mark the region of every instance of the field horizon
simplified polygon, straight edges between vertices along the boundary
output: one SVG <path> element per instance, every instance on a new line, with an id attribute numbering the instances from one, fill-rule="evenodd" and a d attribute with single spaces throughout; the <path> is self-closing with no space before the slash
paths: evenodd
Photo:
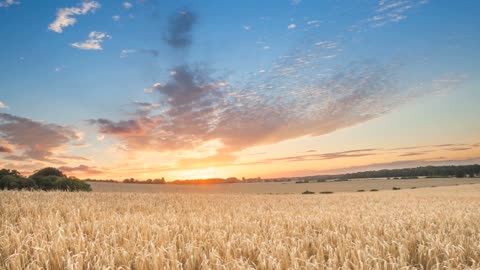
<path id="1" fill-rule="evenodd" d="M 222 193 L 279 194 L 298 194 L 307 191 L 318 193 L 323 192 L 348 192 L 392 190 L 393 188 L 406 189 L 426 188 L 448 186 L 465 185 L 476 184 L 480 183 L 480 178 L 422 178 L 418 179 L 400 179 L 396 180 L 388 179 L 354 179 L 347 181 L 338 181 L 320 182 L 298 183 L 293 181 L 285 182 L 236 183 L 216 184 L 165 184 L 161 185 L 134 183 L 119 183 L 87 181 L 92 187 L 92 192 L 118 192 L 151 193 L 163 192 L 184 193 Z"/>

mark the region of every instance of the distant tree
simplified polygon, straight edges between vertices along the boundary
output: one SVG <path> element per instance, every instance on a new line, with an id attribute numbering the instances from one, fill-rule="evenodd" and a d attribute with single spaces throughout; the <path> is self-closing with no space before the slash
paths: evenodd
<path id="1" fill-rule="evenodd" d="M 164 178 L 160 178 L 162 179 L 155 179 L 151 182 L 153 183 L 158 184 L 166 184 L 166 182 Z"/>
<path id="2" fill-rule="evenodd" d="M 461 170 L 458 170 L 457 172 L 456 170 L 455 177 L 460 178 L 464 178 L 466 175 L 465 171 Z"/>

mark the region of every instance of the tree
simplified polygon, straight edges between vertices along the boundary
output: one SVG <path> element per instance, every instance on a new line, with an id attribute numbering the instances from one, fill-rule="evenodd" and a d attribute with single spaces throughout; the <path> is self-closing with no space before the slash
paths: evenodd
<path id="1" fill-rule="evenodd" d="M 21 189 L 21 182 L 20 178 L 12 175 L 6 175 L 0 178 L 0 188 L 2 189 L 6 189 L 4 188 L 11 190 L 17 189 Z"/>
<path id="2" fill-rule="evenodd" d="M 51 167 L 48 167 L 44 168 L 35 172 L 34 174 L 29 177 L 32 178 L 36 178 L 40 177 L 51 176 L 66 177 L 66 175 L 64 174 L 58 169 Z"/>

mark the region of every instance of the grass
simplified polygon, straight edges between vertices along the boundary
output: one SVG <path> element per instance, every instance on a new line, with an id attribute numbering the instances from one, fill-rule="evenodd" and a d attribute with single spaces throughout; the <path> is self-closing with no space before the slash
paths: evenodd
<path id="1" fill-rule="evenodd" d="M 0 269 L 260 269 L 480 269 L 480 185 L 415 190 L 387 191 L 375 193 L 336 193 L 329 196 L 276 195 L 159 193 L 155 194 L 127 193 L 86 193 L 36 192 L 0 192 Z"/>

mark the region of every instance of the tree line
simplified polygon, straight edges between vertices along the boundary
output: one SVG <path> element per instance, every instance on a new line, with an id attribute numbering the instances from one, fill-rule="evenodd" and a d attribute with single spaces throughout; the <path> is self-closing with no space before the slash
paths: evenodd
<path id="1" fill-rule="evenodd" d="M 396 169 L 358 172 L 354 173 L 344 174 L 335 176 L 336 178 L 343 179 L 368 178 L 412 178 L 416 177 L 439 178 L 457 177 L 458 178 L 471 177 L 475 177 L 480 176 L 480 165 L 476 164 L 476 165 L 448 166 L 428 166 L 413 168 Z"/>
<path id="2" fill-rule="evenodd" d="M 8 189 L 9 190 L 42 190 L 47 191 L 51 190 L 72 191 L 92 191 L 91 186 L 86 182 L 73 177 L 69 177 L 59 170 L 51 167 L 45 168 L 35 172 L 31 175 L 27 177 L 23 176 L 17 170 L 3 169 L 0 170 L 0 190 Z"/>

